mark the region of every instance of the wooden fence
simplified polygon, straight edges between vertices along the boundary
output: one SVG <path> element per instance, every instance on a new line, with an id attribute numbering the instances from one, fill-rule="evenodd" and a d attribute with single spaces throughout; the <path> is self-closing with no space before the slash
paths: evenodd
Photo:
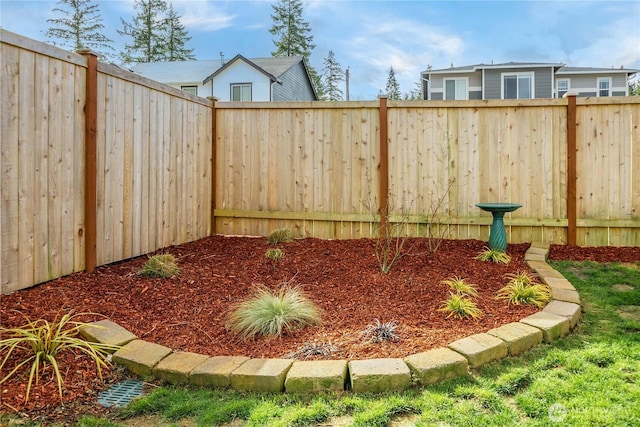
<path id="1" fill-rule="evenodd" d="M 524 205 L 505 219 L 510 242 L 540 241 L 586 245 L 640 246 L 640 97 L 511 101 L 400 101 L 285 103 L 214 103 L 150 81 L 125 70 L 97 62 L 95 56 L 74 54 L 0 30 L 2 67 L 0 94 L 2 101 L 0 229 L 0 284 L 3 294 L 75 272 L 205 237 L 211 233 L 263 235 L 278 227 L 294 227 L 299 235 L 326 238 L 354 238 L 375 236 L 378 226 L 376 213 L 381 206 L 389 206 L 391 222 L 403 225 L 405 234 L 424 236 L 433 233 L 453 238 L 487 239 L 491 217 L 474 206 L 480 202 L 516 202 Z"/>
<path id="2" fill-rule="evenodd" d="M 215 231 L 222 234 L 265 235 L 276 227 L 294 226 L 300 235 L 330 238 L 372 237 L 378 229 L 374 214 L 387 195 L 392 220 L 404 224 L 406 234 L 424 236 L 431 232 L 453 238 L 487 239 L 491 217 L 474 206 L 480 202 L 512 202 L 524 205 L 506 218 L 510 242 L 540 241 L 586 245 L 640 246 L 640 97 L 509 101 L 496 100 L 488 101 L 361 102 L 279 104 L 275 103 L 216 103 L 216 130 L 216 164 Z"/>
<path id="3" fill-rule="evenodd" d="M 2 139 L 0 143 L 2 192 L 0 199 L 0 288 L 6 293 L 78 271 L 143 254 L 168 246 L 203 238 L 211 233 L 211 212 L 213 116 L 211 102 L 159 84 L 114 66 L 97 63 L 95 56 L 73 54 L 0 29 L 2 68 L 0 87 Z"/>

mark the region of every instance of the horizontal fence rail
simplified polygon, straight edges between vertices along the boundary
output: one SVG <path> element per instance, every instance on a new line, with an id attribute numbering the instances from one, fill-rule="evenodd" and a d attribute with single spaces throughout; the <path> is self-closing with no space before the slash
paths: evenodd
<path id="1" fill-rule="evenodd" d="M 2 66 L 0 93 L 2 101 L 0 229 L 0 287 L 4 294 L 58 277 L 198 239 L 212 234 L 265 235 L 277 228 L 292 227 L 298 235 L 325 238 L 357 238 L 377 236 L 381 222 L 400 228 L 403 235 L 487 239 L 492 216 L 476 207 L 479 202 L 514 202 L 523 206 L 505 217 L 509 242 L 539 241 L 585 245 L 640 246 L 640 97 L 470 101 L 401 101 L 250 103 L 212 102 L 157 83 L 115 66 L 99 63 L 93 54 L 77 55 L 0 29 Z"/>

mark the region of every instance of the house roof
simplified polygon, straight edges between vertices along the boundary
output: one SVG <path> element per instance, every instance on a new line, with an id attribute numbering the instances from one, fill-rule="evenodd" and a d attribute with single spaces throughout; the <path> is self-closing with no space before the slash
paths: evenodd
<path id="1" fill-rule="evenodd" d="M 557 74 L 595 74 L 593 73 L 602 74 L 608 73 L 610 74 L 619 73 L 623 73 L 634 74 L 640 72 L 640 70 L 635 69 L 623 68 L 606 68 L 584 67 L 563 67 L 557 71 Z"/>
<path id="2" fill-rule="evenodd" d="M 490 64 L 479 64 L 456 67 L 452 67 L 444 69 L 432 70 L 426 70 L 421 74 L 441 74 L 464 73 L 469 73 L 479 71 L 483 69 L 523 68 L 541 68 L 554 67 L 557 74 L 590 74 L 613 73 L 627 73 L 634 74 L 640 72 L 640 70 L 620 68 L 616 69 L 612 68 L 578 67 L 569 67 L 561 63 L 548 63 L 526 62 L 506 62 L 508 63 Z"/>
<path id="3" fill-rule="evenodd" d="M 221 60 L 205 60 L 138 63 L 131 68 L 132 71 L 154 80 L 166 83 L 191 82 L 204 82 L 235 61 L 241 59 L 254 66 L 274 80 L 278 80 L 279 77 L 290 68 L 302 60 L 301 56 L 287 57 L 272 57 L 248 59 L 238 55 L 223 65 Z"/>
<path id="4" fill-rule="evenodd" d="M 425 74 L 438 74 L 461 73 L 466 73 L 479 71 L 483 69 L 521 68 L 547 68 L 549 67 L 560 68 L 565 65 L 561 63 L 548 63 L 526 62 L 506 62 L 508 63 L 486 64 L 482 63 L 473 65 L 469 65 L 457 67 L 452 67 L 444 69 L 432 70 L 427 70 L 422 73 Z"/>

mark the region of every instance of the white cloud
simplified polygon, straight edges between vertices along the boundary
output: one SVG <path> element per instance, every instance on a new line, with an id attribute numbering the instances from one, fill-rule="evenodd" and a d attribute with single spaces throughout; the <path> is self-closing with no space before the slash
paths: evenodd
<path id="1" fill-rule="evenodd" d="M 448 33 L 444 30 L 427 25 L 422 22 L 410 20 L 397 20 L 390 23 L 382 23 L 376 22 L 366 26 L 357 32 L 366 36 L 356 36 L 350 39 L 345 45 L 347 55 L 355 59 L 362 64 L 368 65 L 375 73 L 365 73 L 371 80 L 367 82 L 371 87 L 384 88 L 390 67 L 393 68 L 403 93 L 412 91 L 421 72 L 430 64 L 446 61 L 461 54 L 464 48 L 464 42 L 458 35 Z"/>
<path id="2" fill-rule="evenodd" d="M 213 2 L 209 1 L 179 0 L 173 0 L 172 2 L 177 13 L 181 18 L 181 23 L 189 30 L 215 31 L 226 28 L 231 26 L 236 15 L 227 13 Z"/>
<path id="3" fill-rule="evenodd" d="M 606 67 L 611 66 L 619 67 L 623 65 L 627 68 L 640 68 L 640 30 L 637 17 L 626 17 L 593 30 L 597 36 L 585 47 L 569 52 L 571 61 L 571 65 L 584 66 Z"/>

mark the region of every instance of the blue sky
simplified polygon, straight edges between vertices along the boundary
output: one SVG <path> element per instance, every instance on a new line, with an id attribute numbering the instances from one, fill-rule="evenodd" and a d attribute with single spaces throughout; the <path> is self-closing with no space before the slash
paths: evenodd
<path id="1" fill-rule="evenodd" d="M 562 62 L 572 66 L 617 67 L 640 69 L 640 1 L 539 1 L 474 1 L 304 0 L 304 20 L 309 21 L 316 46 L 311 57 L 311 64 L 320 71 L 323 60 L 331 49 L 343 68 L 349 67 L 351 75 L 350 90 L 351 100 L 374 100 L 386 84 L 389 68 L 393 67 L 403 93 L 413 90 L 421 72 L 431 65 L 435 69 L 480 63 L 519 61 L 548 62 Z M 192 38 L 189 44 L 198 59 L 218 59 L 221 51 L 227 59 L 239 54 L 249 58 L 269 56 L 274 49 L 270 32 L 272 7 L 276 0 L 255 1 L 247 0 L 173 0 L 174 7 Z M 0 0 L 0 26 L 10 31 L 42 41 L 57 0 Z M 120 51 L 127 41 L 117 34 L 116 30 L 121 28 L 120 18 L 130 21 L 133 14 L 133 0 L 98 0 L 107 36 L 113 40 L 116 51 Z"/>

